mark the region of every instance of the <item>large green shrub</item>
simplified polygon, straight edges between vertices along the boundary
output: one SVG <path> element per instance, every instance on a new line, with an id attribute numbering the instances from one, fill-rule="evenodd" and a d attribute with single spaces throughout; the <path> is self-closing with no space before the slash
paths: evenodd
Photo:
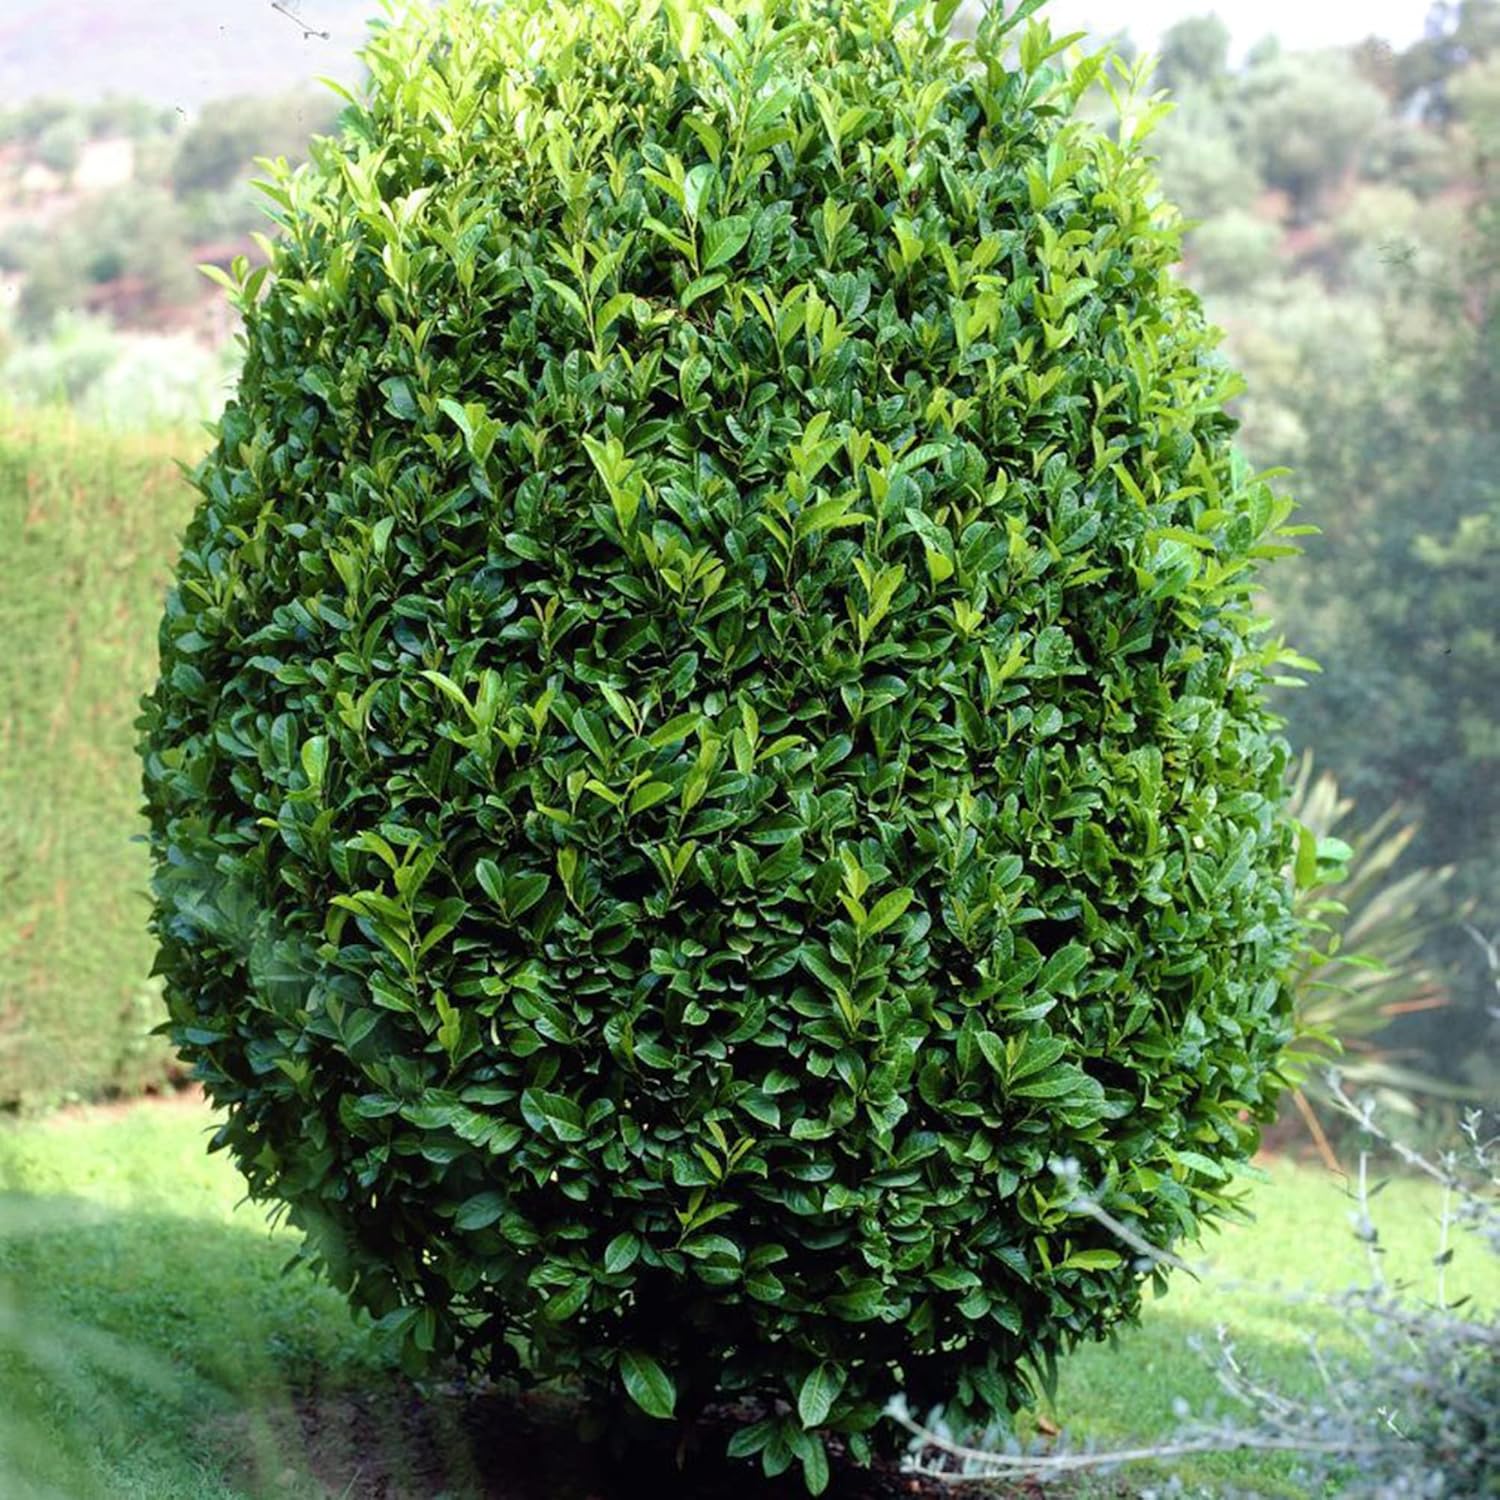
<path id="1" fill-rule="evenodd" d="M 270 183 L 283 226 L 271 275 L 246 278 L 247 364 L 208 461 L 162 633 L 163 676 L 143 719 L 160 937 L 175 1039 L 228 1115 L 217 1140 L 309 1236 L 309 1254 L 416 1352 L 452 1350 L 623 1388 L 653 1415 L 740 1393 L 790 1402 L 741 1433 L 735 1448 L 821 1477 L 824 1430 L 849 1434 L 857 1454 L 893 1390 L 979 1418 L 1021 1404 L 1059 1350 L 1136 1312 L 1142 1278 L 1049 1168 L 1070 1157 L 1108 1208 L 1169 1243 L 1225 1208 L 1225 1183 L 1271 1109 L 1290 1020 L 1289 832 L 1278 815 L 1286 753 L 1260 695 L 1280 651 L 1255 637 L 1251 572 L 1289 508 L 1229 453 L 1228 374 L 1192 297 L 1169 273 L 1178 243 L 1130 124 L 1122 146 L 1068 118 L 1100 61 L 1065 72 L 1045 29 L 991 20 L 971 49 L 945 40 L 946 6 L 778 0 L 726 12 L 687 1 L 619 17 L 593 1 L 461 2 L 382 29 L 369 46 L 370 91 L 308 168 Z"/>

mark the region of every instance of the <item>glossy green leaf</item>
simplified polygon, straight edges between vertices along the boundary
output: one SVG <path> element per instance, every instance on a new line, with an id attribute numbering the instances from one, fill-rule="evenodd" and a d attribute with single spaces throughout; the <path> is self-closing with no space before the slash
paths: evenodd
<path id="1" fill-rule="evenodd" d="M 846 1372 L 839 1366 L 825 1361 L 814 1367 L 802 1382 L 797 1394 L 797 1406 L 799 1418 L 805 1429 L 823 1425 L 845 1384 Z"/>
<path id="2" fill-rule="evenodd" d="M 649 1416 L 667 1420 L 673 1415 L 676 1399 L 674 1382 L 650 1355 L 637 1349 L 626 1349 L 619 1356 L 619 1369 L 627 1393 L 635 1404 Z"/>

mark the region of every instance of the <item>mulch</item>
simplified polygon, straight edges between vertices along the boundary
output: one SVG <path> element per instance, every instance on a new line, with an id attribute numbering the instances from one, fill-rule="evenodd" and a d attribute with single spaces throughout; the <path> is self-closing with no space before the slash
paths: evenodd
<path id="1" fill-rule="evenodd" d="M 297 1391 L 277 1410 L 244 1421 L 231 1438 L 244 1466 L 236 1478 L 252 1495 L 286 1495 L 308 1473 L 328 1495 L 344 1500 L 710 1500 L 807 1500 L 798 1466 L 772 1481 L 764 1478 L 756 1461 L 730 1461 L 723 1455 L 728 1419 L 708 1419 L 682 1443 L 680 1433 L 661 1424 L 669 1439 L 656 1447 L 633 1447 L 627 1456 L 579 1437 L 576 1408 L 561 1397 L 542 1393 L 508 1394 L 451 1386 L 427 1392 L 399 1377 L 379 1391 Z M 949 1500 L 982 1492 L 904 1473 L 892 1460 L 862 1468 L 839 1453 L 831 1453 L 829 1500 Z M 982 1493 L 1014 1500 L 1040 1500 L 1060 1494 L 1049 1485 L 987 1486 Z"/>

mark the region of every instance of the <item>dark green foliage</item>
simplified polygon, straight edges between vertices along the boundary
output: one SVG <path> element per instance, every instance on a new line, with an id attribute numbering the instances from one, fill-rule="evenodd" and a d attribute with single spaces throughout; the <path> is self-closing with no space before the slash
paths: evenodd
<path id="1" fill-rule="evenodd" d="M 210 457 L 162 632 L 163 674 L 142 722 L 171 1034 L 229 1116 L 217 1140 L 310 1237 L 308 1254 L 417 1355 L 453 1349 L 627 1393 L 654 1417 L 740 1393 L 787 1402 L 735 1438 L 735 1450 L 821 1482 L 824 1431 L 865 1438 L 894 1389 L 978 1420 L 1021 1403 L 1061 1349 L 1135 1314 L 1141 1279 L 1048 1167 L 1072 1157 L 1100 1201 L 1165 1244 L 1223 1210 L 1225 1183 L 1272 1107 L 1290 1021 L 1290 828 L 1279 816 L 1286 752 L 1260 694 L 1282 652 L 1254 635 L 1252 563 L 1274 552 L 1290 506 L 1229 453 L 1228 374 L 1191 295 L 1169 275 L 1178 240 L 1128 126 L 1123 147 L 1068 116 L 1101 60 L 1065 73 L 1040 25 L 952 47 L 941 14 L 880 0 L 825 7 L 789 0 L 736 20 L 688 2 L 619 25 L 598 5 L 528 3 L 413 14 L 370 44 L 371 95 L 305 171 L 270 183 L 284 228 L 270 277 L 239 270 L 248 360 Z"/>

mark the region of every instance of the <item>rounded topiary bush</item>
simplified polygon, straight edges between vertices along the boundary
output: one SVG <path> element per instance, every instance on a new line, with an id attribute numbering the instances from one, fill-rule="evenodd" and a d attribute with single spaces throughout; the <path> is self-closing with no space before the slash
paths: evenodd
<path id="1" fill-rule="evenodd" d="M 1060 1350 L 1136 1312 L 1142 1275 L 1052 1168 L 1068 1159 L 1105 1209 L 1168 1244 L 1226 1206 L 1225 1183 L 1270 1109 L 1290 1025 L 1285 750 L 1260 695 L 1280 653 L 1256 635 L 1251 574 L 1289 508 L 1231 455 L 1227 373 L 1193 298 L 1169 273 L 1178 243 L 1141 152 L 1069 117 L 1100 64 L 1064 70 L 1044 29 L 992 21 L 971 46 L 943 37 L 950 6 L 777 0 L 726 12 L 688 0 L 616 15 L 594 0 L 468 0 L 397 20 L 369 44 L 369 90 L 304 170 L 271 174 L 280 228 L 269 274 L 237 272 L 246 364 L 209 455 L 162 632 L 163 673 L 142 720 L 159 935 L 174 1038 L 227 1116 L 216 1140 L 308 1236 L 308 1254 L 407 1345 L 623 1390 L 656 1416 L 743 1394 L 763 1416 L 735 1447 L 821 1475 L 821 1430 L 849 1434 L 857 1455 L 893 1391 L 981 1420 L 1022 1403 Z"/>

